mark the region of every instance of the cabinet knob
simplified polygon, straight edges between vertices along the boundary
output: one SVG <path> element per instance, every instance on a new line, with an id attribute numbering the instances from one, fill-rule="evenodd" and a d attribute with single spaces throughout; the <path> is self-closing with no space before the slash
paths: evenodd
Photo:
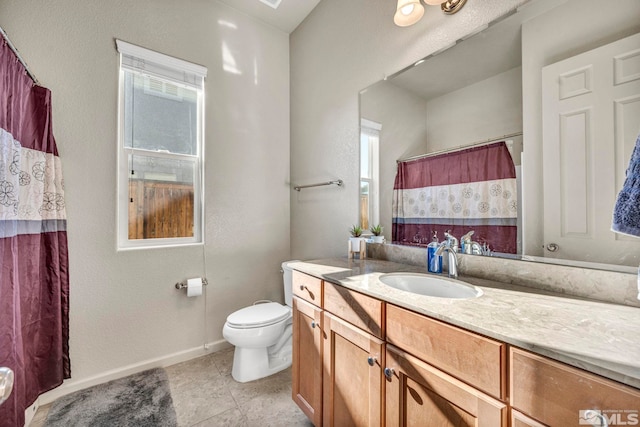
<path id="1" fill-rule="evenodd" d="M 384 375 L 390 380 L 392 380 L 392 378 L 395 372 L 393 368 L 385 368 L 384 371 Z"/>
<path id="2" fill-rule="evenodd" d="M 377 358 L 375 357 L 369 356 L 371 357 L 368 357 L 367 361 L 370 366 L 374 366 L 376 361 L 377 361 Z"/>
<path id="3" fill-rule="evenodd" d="M 314 321 L 311 322 L 311 327 L 314 328 L 316 327 L 316 322 Z"/>
<path id="4" fill-rule="evenodd" d="M 300 285 L 300 289 L 302 292 L 305 288 L 305 286 L 304 285 Z"/>

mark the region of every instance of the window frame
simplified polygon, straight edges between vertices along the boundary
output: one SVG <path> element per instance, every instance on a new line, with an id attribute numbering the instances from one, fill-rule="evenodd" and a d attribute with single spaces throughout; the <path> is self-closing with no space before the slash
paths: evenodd
<path id="1" fill-rule="evenodd" d="M 366 181 L 369 185 L 369 191 L 368 210 L 367 217 L 369 222 L 367 230 L 372 226 L 380 224 L 380 220 L 379 167 L 379 154 L 380 140 L 382 128 L 381 124 L 367 119 L 361 118 L 360 127 L 360 152 L 362 152 L 363 136 L 367 136 L 369 159 L 360 159 L 359 182 L 359 196 L 361 196 L 361 183 Z M 367 178 L 362 176 L 362 166 L 366 160 L 370 174 Z M 362 218 L 362 204 L 359 199 L 359 218 Z"/>
<path id="2" fill-rule="evenodd" d="M 204 82 L 207 72 L 207 68 L 122 41 L 116 40 L 119 55 L 118 74 L 118 127 L 117 160 L 117 211 L 116 242 L 117 250 L 146 249 L 177 246 L 198 245 L 204 244 L 204 220 L 205 216 L 204 191 L 204 99 L 205 95 Z M 173 237 L 129 239 L 130 167 L 129 155 L 137 155 L 156 158 L 193 161 L 193 237 Z M 171 153 L 164 150 L 152 150 L 125 146 L 125 72 L 136 73 L 196 91 L 197 96 L 196 141 L 196 154 Z M 128 56 L 129 63 L 133 60 L 134 66 L 123 66 L 123 56 Z M 185 79 L 181 82 L 181 74 Z"/>

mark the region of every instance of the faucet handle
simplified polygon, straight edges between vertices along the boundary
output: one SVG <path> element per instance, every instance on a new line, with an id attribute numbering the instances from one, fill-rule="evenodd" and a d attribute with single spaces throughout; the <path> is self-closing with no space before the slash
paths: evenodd
<path id="1" fill-rule="evenodd" d="M 458 252 L 458 247 L 459 249 L 458 243 L 458 239 L 454 236 L 451 234 L 451 230 L 449 228 L 444 234 L 445 237 L 453 251 Z"/>

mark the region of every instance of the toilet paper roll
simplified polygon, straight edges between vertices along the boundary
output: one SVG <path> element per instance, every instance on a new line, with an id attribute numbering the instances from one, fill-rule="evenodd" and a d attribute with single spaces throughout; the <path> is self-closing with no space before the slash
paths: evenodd
<path id="1" fill-rule="evenodd" d="M 202 278 L 192 278 L 187 280 L 187 296 L 190 297 L 194 297 L 202 295 L 202 287 L 203 285 Z"/>

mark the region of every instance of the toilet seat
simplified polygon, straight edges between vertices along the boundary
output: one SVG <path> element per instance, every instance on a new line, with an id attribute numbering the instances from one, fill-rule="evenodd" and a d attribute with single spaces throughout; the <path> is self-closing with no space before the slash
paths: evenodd
<path id="1" fill-rule="evenodd" d="M 227 318 L 227 325 L 234 328 L 243 329 L 263 327 L 275 324 L 287 319 L 291 316 L 291 310 L 288 306 L 284 306 L 275 302 L 269 302 L 250 306 L 239 310 L 231 314 Z"/>

